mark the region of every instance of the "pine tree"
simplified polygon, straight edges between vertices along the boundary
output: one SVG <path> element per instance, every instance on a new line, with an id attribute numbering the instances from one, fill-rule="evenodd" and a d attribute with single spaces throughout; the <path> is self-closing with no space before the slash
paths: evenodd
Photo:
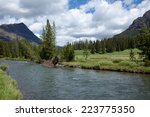
<path id="1" fill-rule="evenodd" d="M 93 42 L 93 46 L 92 44 L 90 52 L 92 54 L 95 54 L 95 44 Z"/>
<path id="2" fill-rule="evenodd" d="M 44 27 L 43 30 L 42 36 L 43 42 L 42 47 L 41 54 L 40 54 L 42 59 L 44 59 L 48 60 L 53 58 L 55 54 L 55 39 L 56 41 L 55 32 L 55 26 L 54 22 L 52 27 L 50 24 L 48 19 L 47 22 L 45 29 Z"/>
<path id="3" fill-rule="evenodd" d="M 150 32 L 147 27 L 144 27 L 140 32 L 140 34 L 138 36 L 138 44 L 137 48 L 142 51 L 139 53 L 141 57 L 142 56 L 143 57 L 143 61 L 144 61 L 146 66 L 150 66 Z"/>
<path id="4" fill-rule="evenodd" d="M 99 40 L 96 40 L 95 47 L 95 51 L 96 53 L 100 53 L 100 44 Z"/>
<path id="5" fill-rule="evenodd" d="M 75 56 L 74 49 L 72 45 L 68 43 L 65 47 L 64 45 L 63 52 L 63 57 L 67 62 L 72 61 L 74 60 Z"/>

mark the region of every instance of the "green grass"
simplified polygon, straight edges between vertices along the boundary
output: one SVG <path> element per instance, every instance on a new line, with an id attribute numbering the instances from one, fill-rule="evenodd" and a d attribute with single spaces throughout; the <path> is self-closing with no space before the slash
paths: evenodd
<path id="1" fill-rule="evenodd" d="M 20 58 L 19 57 L 17 58 L 5 57 L 4 58 L 0 58 L 0 60 L 8 60 L 21 61 L 32 61 L 30 59 Z"/>
<path id="2" fill-rule="evenodd" d="M 6 64 L 0 64 L 0 69 L 4 71 L 7 71 L 8 67 L 8 65 Z"/>
<path id="3" fill-rule="evenodd" d="M 19 89 L 18 89 L 16 81 L 9 76 L 6 72 L 0 69 L 0 100 L 13 100 L 22 99 L 22 95 Z"/>
<path id="4" fill-rule="evenodd" d="M 83 55 L 83 51 L 81 50 L 76 50 L 75 53 L 75 61 L 71 62 L 64 62 L 63 64 L 67 66 L 75 67 L 79 67 L 89 69 L 107 70 L 118 71 L 132 72 L 143 73 L 150 73 L 150 67 L 145 67 L 143 62 L 141 60 L 138 54 L 139 50 L 135 49 L 133 51 L 135 54 L 136 59 L 135 61 L 131 61 L 129 57 L 130 50 L 120 51 L 122 52 L 116 52 L 104 54 L 90 54 L 87 60 L 85 60 L 85 57 Z"/>

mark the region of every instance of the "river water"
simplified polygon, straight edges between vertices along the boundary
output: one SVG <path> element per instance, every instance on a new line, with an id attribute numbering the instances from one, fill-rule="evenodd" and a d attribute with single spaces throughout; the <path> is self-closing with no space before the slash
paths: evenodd
<path id="1" fill-rule="evenodd" d="M 137 74 L 131 73 L 116 72 L 102 71 L 86 70 L 75 68 L 48 68 L 38 64 L 26 62 L 12 61 L 0 61 L 1 62 L 9 64 L 9 69 L 8 71 L 11 76 L 17 81 L 20 89 L 23 94 L 24 98 L 24 99 L 33 100 L 57 100 L 55 99 L 68 100 L 80 100 L 78 99 L 87 100 L 104 100 L 102 99 L 109 100 L 107 99 L 114 100 L 122 100 L 122 99 L 126 100 L 130 99 L 131 100 L 136 100 L 140 99 L 145 100 L 150 99 L 150 75 Z"/>

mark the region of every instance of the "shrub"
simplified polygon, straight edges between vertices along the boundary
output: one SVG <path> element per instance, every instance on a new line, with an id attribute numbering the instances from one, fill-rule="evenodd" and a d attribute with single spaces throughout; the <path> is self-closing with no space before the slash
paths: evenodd
<path id="1" fill-rule="evenodd" d="M 8 65 L 6 64 L 0 64 L 0 69 L 4 71 L 7 71 L 8 67 Z"/>
<path id="2" fill-rule="evenodd" d="M 63 58 L 68 62 L 73 61 L 75 57 L 75 54 L 74 49 L 71 44 L 66 45 L 63 49 Z"/>
<path id="3" fill-rule="evenodd" d="M 133 68 L 131 67 L 137 67 L 139 65 L 137 63 L 129 61 L 123 61 L 118 64 L 121 66 L 125 66 Z"/>
<path id="4" fill-rule="evenodd" d="M 122 61 L 118 64 L 121 66 L 129 66 L 131 62 L 127 61 Z"/>
<path id="5" fill-rule="evenodd" d="M 144 65 L 148 67 L 150 66 L 150 60 L 145 59 L 147 60 L 143 61 L 146 63 Z"/>
<path id="6" fill-rule="evenodd" d="M 102 61 L 98 63 L 100 64 L 98 65 L 102 66 L 106 66 L 113 65 L 112 61 Z"/>
<path id="7" fill-rule="evenodd" d="M 114 62 L 112 63 L 119 63 L 124 60 L 120 59 L 116 59 L 112 61 Z"/>
<path id="8" fill-rule="evenodd" d="M 130 52 L 129 56 L 130 54 L 130 60 L 133 61 L 136 59 L 135 56 L 135 54 L 131 48 Z"/>

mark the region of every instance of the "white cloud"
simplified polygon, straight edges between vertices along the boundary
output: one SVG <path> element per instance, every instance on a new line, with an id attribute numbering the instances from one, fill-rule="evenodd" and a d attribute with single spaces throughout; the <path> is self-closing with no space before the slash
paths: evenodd
<path id="1" fill-rule="evenodd" d="M 128 5 L 132 4 L 134 1 L 135 0 L 123 0 L 124 3 Z"/>
<path id="2" fill-rule="evenodd" d="M 34 23 L 33 24 L 29 26 L 29 29 L 33 31 L 34 32 L 38 32 L 43 28 L 43 24 L 40 22 L 36 23 L 38 22 Z"/>
<path id="3" fill-rule="evenodd" d="M 79 7 L 81 8 L 77 9 L 67 9 L 68 5 L 68 0 L 31 0 L 33 1 L 25 0 L 0 0 L 0 6 L 1 4 L 0 11 L 1 9 L 0 16 L 0 24 L 9 23 L 15 23 L 24 22 L 35 34 L 39 36 L 40 32 L 41 32 L 47 18 L 52 22 L 55 21 L 56 25 L 57 37 L 57 44 L 59 45 L 63 45 L 69 41 L 70 42 L 81 40 L 90 39 L 94 40 L 99 39 L 101 39 L 105 37 L 111 37 L 116 34 L 121 32 L 127 28 L 133 21 L 135 19 L 138 17 L 143 15 L 146 11 L 150 9 L 150 2 L 149 0 L 145 0 L 138 5 L 133 4 L 133 0 L 119 0 L 115 1 L 112 3 L 108 2 L 108 0 L 92 0 L 86 4 Z M 132 4 L 132 5 L 133 6 L 128 9 L 127 10 L 124 6 L 123 8 L 123 2 L 126 4 Z M 95 12 L 93 13 L 87 13 L 85 12 L 90 11 L 91 8 L 95 10 Z"/>

